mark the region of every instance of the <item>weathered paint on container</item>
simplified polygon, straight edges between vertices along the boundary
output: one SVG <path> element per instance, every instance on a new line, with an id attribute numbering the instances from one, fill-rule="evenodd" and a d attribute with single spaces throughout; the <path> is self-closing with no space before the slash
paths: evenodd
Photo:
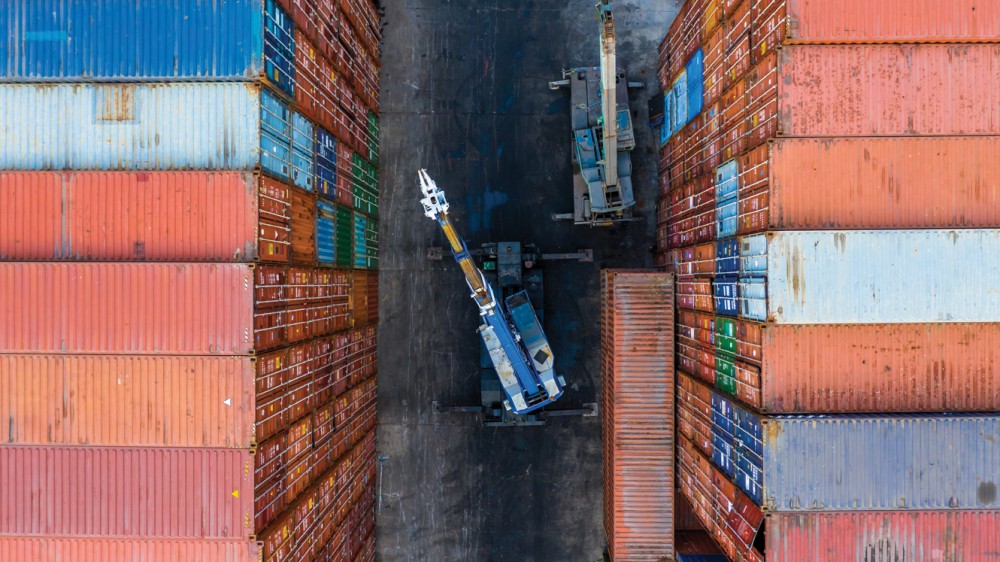
<path id="1" fill-rule="evenodd" d="M 253 350 L 254 320 L 254 280 L 252 266 L 235 264 L 28 263 L 0 263 L 0 318 L 5 318 L 5 326 L 18 328 L 0 330 L 0 353 L 71 353 L 213 355 L 243 355 Z"/>
<path id="2" fill-rule="evenodd" d="M 775 118 L 777 135 L 792 137 L 995 135 L 1000 131 L 1000 44 L 918 45 L 799 45 L 782 48 L 773 59 L 777 64 L 773 71 L 758 73 L 775 87 L 776 103 L 761 116 L 755 109 L 769 100 L 763 99 L 750 108 L 750 119 L 758 119 L 758 124 Z"/>
<path id="3" fill-rule="evenodd" d="M 739 229 L 741 234 L 770 230 L 942 228 L 1000 228 L 1000 162 L 995 156 L 1000 153 L 1000 137 L 895 137 L 888 138 L 776 139 L 744 154 L 740 159 L 740 208 Z"/>
<path id="4" fill-rule="evenodd" d="M 993 42 L 1000 36 L 1000 7 L 996 3 L 973 0 L 885 0 L 877 3 L 864 0 L 849 0 L 832 3 L 821 0 L 769 0 L 757 2 L 755 23 L 761 23 L 764 15 L 777 11 L 776 20 L 782 22 L 784 43 L 922 43 L 939 42 L 946 43 Z"/>
<path id="5" fill-rule="evenodd" d="M 954 322 L 993 322 L 1000 318 L 1000 288 L 982 280 L 1000 278 L 1000 266 L 994 258 L 1000 254 L 1000 230 L 897 230 L 893 231 L 801 231 L 768 233 L 766 299 L 768 320 L 781 324 L 844 324 Z"/>
<path id="6" fill-rule="evenodd" d="M 261 543 L 245 540 L 203 539 L 175 539 L 153 538 L 146 539 L 43 537 L 12 536 L 0 538 L 0 559 L 9 562 L 43 562 L 70 561 L 74 562 L 143 561 L 192 561 L 259 562 L 263 556 Z"/>
<path id="7" fill-rule="evenodd" d="M 294 82 L 294 50 L 292 22 L 283 9 L 270 0 L 230 0 L 219 2 L 149 0 L 142 2 L 114 2 L 96 3 L 91 0 L 11 0 L 0 15 L 0 26 L 9 40 L 0 45 L 0 80 L 24 82 L 38 81 L 81 82 L 108 81 L 245 80 L 266 79 L 292 94 Z"/>
<path id="8" fill-rule="evenodd" d="M 287 261 L 289 240 L 288 215 L 288 187 L 273 180 L 250 173 L 230 172 L 3 172 L 0 178 L 0 260 L 235 261 Z"/>
<path id="9" fill-rule="evenodd" d="M 602 363 L 605 383 L 602 392 L 604 460 L 604 522 L 612 558 L 617 561 L 650 560 L 673 557 L 674 409 L 674 380 L 673 275 L 659 272 L 604 270 L 602 274 Z"/>
<path id="10" fill-rule="evenodd" d="M 767 562 L 818 562 L 924 560 L 966 562 L 987 562 L 998 558 L 1000 551 L 1000 511 L 908 511 L 809 513 L 776 513 L 767 518 Z"/>
<path id="11" fill-rule="evenodd" d="M 924 415 L 783 416 L 763 419 L 763 508 L 772 511 L 843 511 L 996 509 L 1000 499 L 997 495 L 997 468 L 1000 464 L 1000 416 L 954 414 Z"/>
<path id="12" fill-rule="evenodd" d="M 0 535 L 46 535 L 88 537 L 196 538 L 243 539 L 253 534 L 253 457 L 248 451 L 232 449 L 193 449 L 5 446 L 0 447 Z"/>
<path id="13" fill-rule="evenodd" d="M 0 355 L 0 419 L 4 420 L 0 442 L 15 445 L 56 445 L 190 447 L 239 448 L 254 444 L 254 366 L 249 358 L 215 357 L 24 355 Z"/>
<path id="14" fill-rule="evenodd" d="M 252 170 L 259 165 L 283 180 L 288 177 L 288 153 L 291 149 L 288 110 L 284 103 L 253 83 L 172 83 L 160 84 L 0 85 L 0 106 L 18 110 L 4 112 L 0 118 L 0 144 L 6 148 L 0 156 L 0 170 Z"/>
<path id="15" fill-rule="evenodd" d="M 757 358 L 746 356 L 747 361 L 760 362 L 759 403 L 748 402 L 750 406 L 768 413 L 906 412 L 995 412 L 1000 397 L 1000 325 L 996 323 L 937 323 L 933 324 L 887 324 L 767 326 L 751 325 L 754 329 L 738 336 L 742 349 L 757 349 Z"/>

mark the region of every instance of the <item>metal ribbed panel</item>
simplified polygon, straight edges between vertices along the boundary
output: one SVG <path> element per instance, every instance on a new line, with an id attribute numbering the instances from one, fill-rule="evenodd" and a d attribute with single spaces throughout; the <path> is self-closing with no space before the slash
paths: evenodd
<path id="1" fill-rule="evenodd" d="M 243 538 L 253 534 L 253 458 L 247 450 L 194 449 L 0 446 L 0 535 L 54 535 L 88 537 L 124 537 Z"/>
<path id="2" fill-rule="evenodd" d="M 1000 134 L 1000 44 L 974 45 L 876 45 L 854 46 L 788 46 L 778 53 L 779 62 L 776 76 L 778 131 L 786 136 L 883 136 Z"/>
<path id="3" fill-rule="evenodd" d="M 243 354 L 252 350 L 253 320 L 253 273 L 249 265 L 232 264 L 17 263 L 0 263 L 0 316 L 4 321 L 0 328 L 0 353 L 117 353 L 140 354 Z"/>
<path id="4" fill-rule="evenodd" d="M 605 270 L 602 277 L 602 357 L 604 382 L 602 391 L 605 477 L 604 481 L 605 525 L 612 558 L 617 562 L 660 560 L 673 555 L 673 430 L 674 426 L 673 317 L 673 277 L 666 273 Z"/>
<path id="5" fill-rule="evenodd" d="M 902 230 L 898 231 L 849 231 L 781 232 L 768 234 L 766 300 L 768 319 L 781 324 L 900 323 L 945 322 L 992 322 L 1000 318 L 1000 289 L 982 280 L 1000 278 L 1000 263 L 994 258 L 1000 254 L 1000 230 Z"/>
<path id="6" fill-rule="evenodd" d="M 764 507 L 772 511 L 856 511 L 954 509 L 997 509 L 999 499 L 997 493 L 997 468 L 1000 464 L 1000 417 L 967 415 L 904 415 L 890 416 L 859 415 L 855 416 L 813 416 L 764 418 Z"/>
<path id="7" fill-rule="evenodd" d="M 997 559 L 1000 548 L 1000 511 L 860 512 L 799 514 L 772 514 L 768 519 L 768 562 L 836 562 L 851 561 L 890 562 L 906 560 L 970 562 L 985 562 Z"/>
<path id="8" fill-rule="evenodd" d="M 994 228 L 1000 226 L 1000 162 L 995 156 L 1000 153 L 1000 137 L 898 137 L 894 138 L 780 139 L 749 152 L 740 159 L 740 233 L 771 229 L 775 230 L 925 228 Z M 751 210 L 750 197 L 763 189 L 770 194 Z"/>
<path id="9" fill-rule="evenodd" d="M 250 170 L 260 163 L 261 130 L 259 85 L 243 83 L 173 83 L 144 85 L 130 84 L 100 85 L 0 85 L 0 107 L 11 108 L 0 115 L 0 170 L 191 170 Z"/>
<path id="10" fill-rule="evenodd" d="M 0 260 L 50 260 L 251 261 L 263 255 L 258 243 L 258 179 L 249 173 L 171 172 L 72 172 L 0 172 L 0 199 L 5 203 L 0 209 Z"/>
<path id="11" fill-rule="evenodd" d="M 102 562 L 119 561 L 142 562 L 167 561 L 204 562 L 212 561 L 227 562 L 260 562 L 263 549 L 259 543 L 243 540 L 227 540 L 205 539 L 198 540 L 156 539 L 139 540 L 94 538 L 30 537 L 0 537 L 0 558 L 6 562 Z"/>
<path id="12" fill-rule="evenodd" d="M 228 0 L 221 2 L 148 0 L 141 2 L 95 2 L 91 0 L 8 0 L 0 14 L 0 27 L 8 39 L 0 47 L 0 80 L 21 81 L 44 80 L 103 80 L 252 79 L 264 72 L 263 47 L 264 19 L 263 0 Z"/>
<path id="13" fill-rule="evenodd" d="M 1000 35 L 1000 5 L 996 2 L 973 0 L 886 0 L 879 2 L 864 0 L 842 0 L 834 3 L 824 0 L 778 0 L 775 4 L 786 4 L 789 30 L 789 41 L 823 43 L 852 42 L 866 43 L 885 42 L 956 42 L 995 41 Z"/>
<path id="14" fill-rule="evenodd" d="M 254 439 L 254 367 L 249 358 L 219 357 L 0 355 L 0 419 L 4 420 L 0 430 L 0 442 L 21 445 L 76 445 L 198 447 L 248 447 Z"/>
<path id="15" fill-rule="evenodd" d="M 762 411 L 774 413 L 996 411 L 1000 396 L 1000 323 L 946 324 L 901 324 L 768 326 L 763 329 L 761 381 Z"/>

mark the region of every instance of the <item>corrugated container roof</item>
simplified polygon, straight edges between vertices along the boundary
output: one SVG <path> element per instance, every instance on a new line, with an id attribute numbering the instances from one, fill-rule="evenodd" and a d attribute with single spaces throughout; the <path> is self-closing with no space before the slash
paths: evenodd
<path id="1" fill-rule="evenodd" d="M 787 137 L 893 136 L 932 135 L 994 135 L 1000 133 L 1000 44 L 919 45 L 789 45 L 777 52 L 777 69 L 771 79 L 776 88 L 777 104 L 773 114 L 778 118 L 777 131 Z"/>
<path id="2" fill-rule="evenodd" d="M 1000 417 L 985 415 L 941 415 L 782 416 L 763 419 L 763 493 L 765 509 L 772 511 L 876 511 L 889 510 L 996 509 L 1000 503 L 997 493 L 998 467 L 1000 463 Z"/>
<path id="3" fill-rule="evenodd" d="M 126 561 L 135 562 L 180 561 L 259 562 L 263 555 L 260 543 L 246 540 L 190 539 L 124 539 L 48 537 L 0 537 L 0 560 L 7 562 L 95 562 Z"/>
<path id="4" fill-rule="evenodd" d="M 59 81 L 217 79 L 243 80 L 254 79 L 264 73 L 265 12 L 263 0 L 227 0 L 223 2 L 145 0 L 141 2 L 96 2 L 92 0 L 9 0 L 0 14 L 0 27 L 8 39 L 0 47 L 0 80 L 16 81 L 53 80 Z M 276 13 L 267 15 L 272 26 Z"/>
<path id="5" fill-rule="evenodd" d="M 673 430 L 674 426 L 673 327 L 673 278 L 670 274 L 655 272 L 604 270 L 602 274 L 602 357 L 604 380 L 602 393 L 604 445 L 605 527 L 612 557 L 616 562 L 653 561 L 673 556 Z"/>
<path id="6" fill-rule="evenodd" d="M 159 84 L 0 85 L 0 106 L 11 109 L 0 113 L 0 144 L 6 148 L 0 155 L 0 170 L 251 170 L 261 162 L 261 86 L 248 83 L 173 83 Z M 287 146 L 284 154 L 274 154 L 279 158 L 287 158 Z"/>
<path id="7" fill-rule="evenodd" d="M 1000 278 L 1000 263 L 994 257 L 1000 255 L 1000 230 L 899 230 L 895 231 L 857 231 L 777 232 L 767 234 L 766 259 L 766 303 L 768 320 L 781 324 L 821 324 L 963 322 L 992 322 L 1000 318 L 1000 289 L 982 280 Z"/>
<path id="8" fill-rule="evenodd" d="M 0 260 L 49 260 L 252 261 L 256 259 L 276 259 L 269 251 L 267 228 L 276 229 L 287 246 L 288 226 L 277 223 L 259 224 L 261 216 L 276 220 L 260 208 L 258 188 L 263 179 L 251 173 L 229 172 L 0 172 L 0 199 L 5 202 L 0 211 Z M 258 225 L 266 231 L 258 233 Z"/>
<path id="9" fill-rule="evenodd" d="M 0 355 L 0 443 L 21 445 L 72 445 L 198 447 L 238 448 L 250 446 L 254 441 L 255 402 L 254 391 L 255 368 L 249 357 L 217 357 L 25 355 Z"/>
<path id="10" fill-rule="evenodd" d="M 958 228 L 990 228 L 1000 225 L 1000 162 L 995 156 L 1000 153 L 1000 137 L 892 137 L 888 138 L 776 139 L 749 152 L 740 158 L 740 231 L 842 229 Z M 744 208 L 748 200 L 755 195 L 763 201 L 757 214 Z M 756 195 L 766 188 L 766 195 Z"/>
<path id="11" fill-rule="evenodd" d="M 253 534 L 254 467 L 252 455 L 246 450 L 204 449 L 5 446 L 0 446 L 0 535 L 163 538 L 218 538 L 241 539 Z"/>
<path id="12" fill-rule="evenodd" d="M 53 353 L 223 355 L 241 355 L 253 350 L 254 279 L 251 265 L 234 264 L 29 263 L 0 263 L 0 317 L 5 319 L 0 335 L 0 353 Z"/>
<path id="13" fill-rule="evenodd" d="M 992 511 L 852 512 L 799 514 L 786 513 L 772 514 L 767 520 L 767 562 L 839 562 L 853 560 L 878 562 L 904 560 L 971 562 L 985 562 L 997 559 L 1000 554 L 1000 511 Z"/>
<path id="14" fill-rule="evenodd" d="M 939 323 L 931 324 L 764 325 L 761 335 L 760 404 L 751 404 L 754 408 L 771 413 L 905 412 L 966 411 L 992 412 L 1000 402 L 1000 323 Z"/>
<path id="15" fill-rule="evenodd" d="M 915 43 L 930 42 L 954 43 L 984 41 L 991 42 L 1000 36 L 1000 4 L 991 1 L 971 0 L 885 0 L 874 2 L 867 0 L 841 0 L 834 2 L 823 0 L 777 0 L 770 3 L 775 9 L 786 9 L 789 42 L 833 43 L 844 42 L 870 43 L 891 42 Z"/>

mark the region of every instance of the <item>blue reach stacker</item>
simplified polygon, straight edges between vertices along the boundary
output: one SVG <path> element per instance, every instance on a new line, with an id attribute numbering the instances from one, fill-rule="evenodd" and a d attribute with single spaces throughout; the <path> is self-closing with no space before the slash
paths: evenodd
<path id="1" fill-rule="evenodd" d="M 531 267 L 540 260 L 573 259 L 592 262 L 592 254 L 589 250 L 570 254 L 538 254 L 533 245 L 508 242 L 484 244 L 482 249 L 470 251 L 450 220 L 448 203 L 443 192 L 423 169 L 418 174 L 423 197 L 421 201 L 425 215 L 438 223 L 448 242 L 452 255 L 462 271 L 480 315 L 481 323 L 478 331 L 483 347 L 483 360 L 481 374 L 481 404 L 477 406 L 447 406 L 434 402 L 435 413 L 482 413 L 485 426 L 539 425 L 552 415 L 596 415 L 596 404 L 587 404 L 581 409 L 538 412 L 542 408 L 551 405 L 563 395 L 565 379 L 556 373 L 554 356 L 540 320 L 542 309 L 542 272 Z M 439 258 L 441 253 L 432 248 L 431 257 Z M 482 270 L 475 262 L 477 256 L 485 266 Z"/>

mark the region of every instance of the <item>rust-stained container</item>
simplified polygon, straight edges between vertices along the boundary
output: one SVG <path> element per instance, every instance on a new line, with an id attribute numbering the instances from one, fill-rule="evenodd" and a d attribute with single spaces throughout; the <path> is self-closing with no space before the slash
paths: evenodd
<path id="1" fill-rule="evenodd" d="M 275 180 L 250 173 L 223 172 L 0 172 L 0 250 L 0 260 L 82 260 L 195 261 L 287 261 L 289 252 L 288 206 L 289 188 Z"/>
<path id="2" fill-rule="evenodd" d="M 612 559 L 619 562 L 650 560 L 673 557 L 674 409 L 673 342 L 673 277 L 669 274 L 657 272 L 604 270 L 602 274 L 602 357 L 604 384 L 602 392 L 604 448 L 604 499 L 605 527 Z"/>
<path id="3" fill-rule="evenodd" d="M 787 513 L 772 514 L 767 520 L 767 562 L 840 562 L 850 560 L 901 560 L 970 561 L 985 562 L 995 559 L 1000 551 L 1000 511 L 920 511 L 848 512 L 797 514 Z"/>
<path id="4" fill-rule="evenodd" d="M 764 326 L 760 333 L 760 404 L 748 404 L 764 413 L 901 412 L 982 412 L 995 411 L 1000 397 L 1000 323 L 942 323 L 938 324 L 887 324 Z M 750 334 L 741 338 L 754 339 Z"/>
<path id="5" fill-rule="evenodd" d="M 261 543 L 248 540 L 206 539 L 172 539 L 152 538 L 148 539 L 37 537 L 16 536 L 12 537 L 0 537 L 0 560 L 7 562 L 51 562 L 62 561 L 85 562 L 132 561 L 193 561 L 259 562 L 263 556 Z"/>
<path id="6" fill-rule="evenodd" d="M 767 230 L 933 228 L 995 228 L 1000 226 L 1000 145 L 999 137 L 897 137 L 889 138 L 778 139 L 748 152 L 741 157 L 739 230 L 742 235 Z"/>
<path id="7" fill-rule="evenodd" d="M 919 45 L 790 45 L 763 59 L 760 64 L 773 64 L 774 71 L 758 67 L 758 76 L 774 76 L 776 102 L 762 115 L 754 114 L 759 121 L 776 120 L 776 135 L 792 137 L 991 135 L 1000 134 L 1000 75 L 996 61 L 1000 59 L 1000 44 Z"/>
<path id="8" fill-rule="evenodd" d="M 314 263 L 316 259 L 315 230 L 316 212 L 316 195 L 298 190 L 292 190 L 290 199 L 291 199 L 290 239 L 291 243 L 290 253 L 291 261 L 299 263 Z"/>
<path id="9" fill-rule="evenodd" d="M 885 0 L 878 2 L 863 0 L 846 0 L 835 2 L 819 0 L 759 0 L 754 2 L 754 26 L 762 30 L 757 48 L 768 49 L 783 43 L 952 43 L 995 42 L 1000 35 L 1000 5 L 993 1 L 961 0 Z"/>
<path id="10" fill-rule="evenodd" d="M 11 329 L 0 330 L 0 353 L 96 353 L 205 355 L 244 354 L 252 350 L 254 295 L 252 266 L 235 264 L 29 263 L 0 263 L 0 316 Z"/>
<path id="11" fill-rule="evenodd" d="M 203 449 L 5 446 L 0 446 L 0 535 L 198 538 L 241 539 L 253 535 L 253 457 L 247 450 Z"/>
<path id="12" fill-rule="evenodd" d="M 60 355 L 0 355 L 0 419 L 4 420 L 0 434 L 0 443 L 20 445 L 57 445 L 191 447 L 237 448 L 250 446 L 254 441 L 254 364 L 246 357 Z"/>

